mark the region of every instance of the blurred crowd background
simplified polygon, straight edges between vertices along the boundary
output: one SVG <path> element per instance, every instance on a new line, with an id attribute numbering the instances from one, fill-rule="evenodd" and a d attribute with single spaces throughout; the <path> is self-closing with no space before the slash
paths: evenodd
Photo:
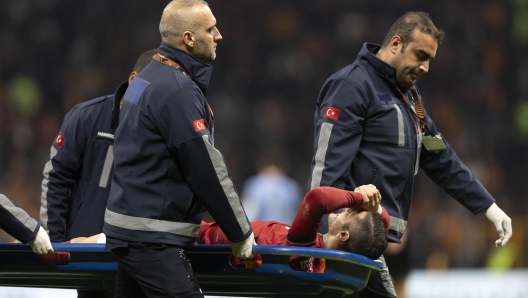
<path id="1" fill-rule="evenodd" d="M 447 37 L 438 50 L 429 72 L 418 83 L 428 112 L 457 153 L 496 199 L 498 204 L 513 220 L 514 237 L 506 248 L 495 248 L 496 231 L 482 214 L 475 216 L 419 172 L 405 245 L 391 247 L 387 253 L 391 272 L 398 281 L 414 268 L 450 268 L 463 267 L 518 268 L 528 266 L 528 200 L 525 194 L 528 178 L 528 0 L 445 1 L 319 0 L 209 0 L 224 41 L 219 42 L 208 98 L 215 115 L 215 144 L 224 155 L 236 185 L 247 203 L 253 199 L 255 179 L 267 174 L 285 178 L 293 201 L 299 202 L 306 191 L 313 151 L 313 117 L 316 99 L 320 88 L 328 76 L 353 61 L 364 42 L 381 43 L 391 24 L 406 11 L 421 10 L 430 13 L 435 24 L 446 32 Z M 64 115 L 76 104 L 89 99 L 114 92 L 119 83 L 126 80 L 138 56 L 146 50 L 158 47 L 160 40 L 158 26 L 161 13 L 168 0 L 77 0 L 2 0 L 0 7 L 0 189 L 34 217 L 39 218 L 42 171 L 52 142 L 59 130 Z M 270 205 L 279 210 L 285 199 L 274 200 L 271 193 Z M 268 181 L 263 183 L 265 189 L 280 189 Z M 4 233 L 0 239 L 10 241 Z"/>

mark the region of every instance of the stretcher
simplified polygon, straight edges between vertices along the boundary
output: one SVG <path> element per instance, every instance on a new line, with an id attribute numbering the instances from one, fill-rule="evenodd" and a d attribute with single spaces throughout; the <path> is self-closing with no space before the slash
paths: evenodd
<path id="1" fill-rule="evenodd" d="M 253 253 L 262 255 L 261 267 L 250 269 L 233 267 L 230 262 L 231 249 L 229 245 L 197 245 L 186 250 L 202 290 L 206 295 L 244 297 L 343 297 L 365 287 L 372 270 L 379 270 L 382 266 L 382 262 L 359 255 L 342 251 L 326 249 L 282 246 L 253 246 Z M 101 290 L 114 288 L 117 265 L 113 253 L 104 250 L 104 244 L 52 244 L 55 252 L 69 252 L 69 260 L 63 265 L 45 264 L 30 249 L 28 245 L 8 243 L 1 243 L 0 248 L 0 286 L 83 289 Z M 311 273 L 293 270 L 288 263 L 290 256 L 300 256 L 326 259 L 328 270 L 323 273 Z"/>

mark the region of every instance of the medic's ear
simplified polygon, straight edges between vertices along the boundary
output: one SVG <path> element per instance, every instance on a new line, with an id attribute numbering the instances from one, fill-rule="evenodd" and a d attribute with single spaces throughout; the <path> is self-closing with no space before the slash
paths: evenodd
<path id="1" fill-rule="evenodd" d="M 129 76 L 128 81 L 129 85 L 130 84 L 133 78 L 138 75 L 138 72 L 134 71 L 132 71 Z"/>
<path id="2" fill-rule="evenodd" d="M 190 31 L 185 31 L 183 34 L 183 41 L 187 46 L 192 48 L 194 46 L 195 38 L 194 33 L 193 33 Z"/>
<path id="3" fill-rule="evenodd" d="M 403 43 L 400 36 L 398 35 L 394 35 L 391 39 L 388 45 L 392 53 L 396 53 L 396 52 L 400 51 L 403 46 Z"/>

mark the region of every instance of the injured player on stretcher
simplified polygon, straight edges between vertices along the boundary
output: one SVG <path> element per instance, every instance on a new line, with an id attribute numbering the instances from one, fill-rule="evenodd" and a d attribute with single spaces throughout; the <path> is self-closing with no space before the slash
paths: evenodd
<path id="1" fill-rule="evenodd" d="M 307 193 L 300 205 L 292 225 L 271 221 L 257 221 L 251 222 L 257 245 L 274 245 L 312 247 L 341 250 L 366 256 L 373 259 L 380 258 L 387 246 L 387 239 L 386 235 L 390 220 L 388 213 L 380 204 L 381 195 L 374 185 L 363 185 L 352 191 L 343 190 L 330 187 L 318 187 Z M 229 244 L 228 240 L 220 228 L 215 222 L 207 223 L 202 221 L 197 239 L 197 244 Z M 293 269 L 311 272 L 323 272 L 327 269 L 325 260 L 305 257 L 292 257 L 289 264 Z M 253 260 L 243 260 L 233 257 L 233 265 L 237 267 L 255 268 L 259 266 L 260 256 L 256 255 Z M 69 243 L 105 243 L 105 234 L 99 234 L 89 237 L 73 238 Z M 328 220 L 329 233 L 322 235 L 318 231 L 323 215 L 329 213 Z M 331 213 L 336 210 L 341 210 L 339 213 Z"/>

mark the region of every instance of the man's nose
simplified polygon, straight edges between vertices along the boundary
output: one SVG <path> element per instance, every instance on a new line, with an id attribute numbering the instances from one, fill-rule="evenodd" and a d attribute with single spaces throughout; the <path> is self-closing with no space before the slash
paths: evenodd
<path id="1" fill-rule="evenodd" d="M 429 67 L 429 61 L 426 61 L 422 63 L 419 68 L 423 73 L 428 73 Z"/>
<path id="2" fill-rule="evenodd" d="M 222 36 L 217 28 L 214 36 L 214 40 L 216 41 L 220 41 L 222 40 Z"/>

